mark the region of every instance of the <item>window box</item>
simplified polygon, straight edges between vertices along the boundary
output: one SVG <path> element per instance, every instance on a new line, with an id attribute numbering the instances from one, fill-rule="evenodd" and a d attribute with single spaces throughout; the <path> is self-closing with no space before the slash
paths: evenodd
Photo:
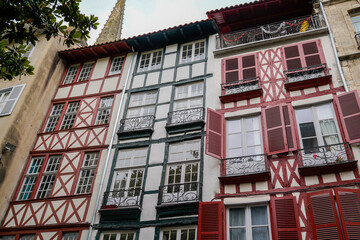
<path id="1" fill-rule="evenodd" d="M 262 95 L 263 91 L 261 87 L 260 86 L 260 80 L 259 76 L 254 78 L 246 79 L 238 81 L 223 83 L 222 82 L 221 86 L 223 93 L 224 94 L 219 97 L 221 101 L 221 102 L 226 103 L 235 101 L 239 101 L 251 98 L 259 97 Z"/>
<path id="2" fill-rule="evenodd" d="M 255 155 L 239 157 L 232 158 L 222 159 L 220 165 L 220 169 L 221 171 L 219 179 L 223 184 L 233 184 L 251 182 L 268 180 L 270 177 L 270 172 L 268 162 L 268 158 L 266 154 L 258 154 L 260 155 Z"/>
<path id="3" fill-rule="evenodd" d="M 298 90 L 306 88 L 319 86 L 328 84 L 332 81 L 332 76 L 330 75 L 326 64 L 322 64 L 316 66 L 304 67 L 299 69 L 284 71 L 285 81 L 285 88 L 290 91 Z"/>
<path id="4" fill-rule="evenodd" d="M 155 116 L 151 115 L 147 115 L 149 116 L 145 116 L 130 118 L 122 119 L 120 123 L 120 128 L 118 132 L 119 139 L 128 139 L 142 137 L 150 137 L 153 131 L 154 122 Z"/>
<path id="5" fill-rule="evenodd" d="M 172 134 L 173 133 L 177 133 L 186 131 L 201 130 L 204 125 L 204 108 L 202 107 L 198 107 L 196 108 L 192 108 L 181 110 L 170 112 L 168 113 L 168 117 L 166 126 L 165 127 L 168 133 Z"/>
<path id="6" fill-rule="evenodd" d="M 354 158 L 351 152 L 350 145 L 347 143 L 342 143 L 338 144 L 335 144 L 324 146 L 308 148 L 309 149 L 302 149 L 298 150 L 299 168 L 299 173 L 305 176 L 332 173 L 344 171 L 349 171 L 355 169 L 357 165 L 357 161 Z"/>

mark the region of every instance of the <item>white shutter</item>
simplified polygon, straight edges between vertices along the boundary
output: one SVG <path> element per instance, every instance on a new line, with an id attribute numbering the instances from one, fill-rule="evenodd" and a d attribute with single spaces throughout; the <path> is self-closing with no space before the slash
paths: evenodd
<path id="1" fill-rule="evenodd" d="M 24 87 L 25 87 L 25 84 L 22 85 L 14 86 L 12 89 L 10 94 L 8 98 L 5 103 L 4 108 L 1 110 L 0 115 L 0 116 L 9 115 L 13 110 L 22 92 Z"/>

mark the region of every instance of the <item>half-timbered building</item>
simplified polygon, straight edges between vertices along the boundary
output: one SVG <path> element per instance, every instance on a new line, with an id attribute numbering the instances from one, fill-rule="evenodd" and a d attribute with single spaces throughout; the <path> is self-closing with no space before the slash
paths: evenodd
<path id="1" fill-rule="evenodd" d="M 101 193 L 102 197 L 95 223 L 91 229 L 91 239 L 111 240 L 160 239 L 178 239 L 195 240 L 197 236 L 198 206 L 202 198 L 204 155 L 205 130 L 204 126 L 207 88 L 213 84 L 212 50 L 215 46 L 209 40 L 209 35 L 216 34 L 217 28 L 213 20 L 205 20 L 175 27 L 123 40 L 135 51 L 131 57 L 129 81 L 125 85 L 124 103 L 117 131 L 118 137 L 113 146 L 112 161 L 107 172 L 107 183 Z"/>
<path id="2" fill-rule="evenodd" d="M 207 12 L 208 17 L 215 20 L 220 32 L 215 36 L 214 63 L 214 76 L 216 80 L 206 93 L 207 97 L 206 152 L 204 159 L 204 175 L 203 198 L 199 208 L 198 239 L 245 239 L 250 240 L 263 239 L 360 239 L 360 198 L 358 165 L 360 134 L 359 129 L 360 103 L 357 91 L 347 91 L 346 82 L 342 76 L 332 37 L 329 33 L 326 17 L 320 9 L 314 9 L 311 1 L 263 0 Z"/>

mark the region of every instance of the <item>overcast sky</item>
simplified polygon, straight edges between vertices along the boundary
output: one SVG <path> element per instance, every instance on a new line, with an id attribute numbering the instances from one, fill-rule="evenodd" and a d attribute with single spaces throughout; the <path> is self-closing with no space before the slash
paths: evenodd
<path id="1" fill-rule="evenodd" d="M 207 19 L 206 12 L 212 10 L 235 5 L 251 1 L 247 0 L 126 0 L 126 4 L 123 27 L 122 38 L 125 38 L 164 29 L 175 26 L 200 20 Z M 82 11 L 88 15 L 93 14 L 99 18 L 99 26 L 97 30 L 91 32 L 91 38 L 88 42 L 89 44 L 93 44 L 116 3 L 116 0 L 83 0 L 80 6 Z"/>

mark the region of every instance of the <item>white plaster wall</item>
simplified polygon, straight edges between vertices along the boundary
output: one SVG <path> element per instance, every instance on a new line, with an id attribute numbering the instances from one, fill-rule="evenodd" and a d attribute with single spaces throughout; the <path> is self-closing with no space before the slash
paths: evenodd
<path id="1" fill-rule="evenodd" d="M 68 96 L 70 89 L 69 85 L 68 87 L 62 87 L 58 88 L 58 90 L 56 94 L 55 99 L 67 98 L 66 97 Z"/>
<path id="2" fill-rule="evenodd" d="M 81 83 L 83 84 L 79 84 L 75 86 L 74 86 L 71 92 L 70 97 L 76 97 L 84 95 L 84 91 L 87 84 L 88 83 Z"/>
<path id="3" fill-rule="evenodd" d="M 156 211 L 155 206 L 157 205 L 158 195 L 159 194 L 146 194 L 143 199 L 142 210 L 140 218 L 140 221 L 145 221 L 152 220 L 156 219 Z M 146 235 L 149 236 L 155 236 L 153 235 Z M 145 229 L 141 229 L 141 233 L 143 230 Z M 142 238 L 145 239 L 150 239 L 148 238 Z"/>
<path id="4" fill-rule="evenodd" d="M 166 136 L 166 131 L 165 127 L 166 123 L 166 120 L 158 122 L 155 122 L 154 127 L 154 131 L 152 135 L 153 140 L 154 139 L 158 139 L 162 138 Z"/>
<path id="5" fill-rule="evenodd" d="M 160 103 L 169 102 L 171 98 L 172 86 L 165 86 L 167 87 L 163 87 L 159 89 L 159 94 L 158 103 Z"/>
<path id="6" fill-rule="evenodd" d="M 177 68 L 176 82 L 177 81 L 185 79 L 188 79 L 190 76 L 190 66 L 188 65 L 187 65 Z"/>
<path id="7" fill-rule="evenodd" d="M 149 164 L 155 164 L 162 163 L 164 160 L 165 147 L 165 143 L 155 143 L 151 145 L 151 147 L 149 159 Z"/>
<path id="8" fill-rule="evenodd" d="M 146 81 L 146 86 L 148 86 L 158 84 L 159 80 L 159 76 L 160 72 L 158 71 L 156 72 L 152 72 L 148 74 Z"/>
<path id="9" fill-rule="evenodd" d="M 99 92 L 100 90 L 100 89 L 102 82 L 103 81 L 100 80 L 96 81 L 91 81 L 89 82 L 89 86 L 86 92 L 86 94 L 95 94 Z"/>
<path id="10" fill-rule="evenodd" d="M 167 118 L 169 109 L 169 104 L 164 104 L 166 105 L 161 105 L 157 106 L 156 119 L 158 119 Z"/>
<path id="11" fill-rule="evenodd" d="M 163 71 L 162 74 L 161 79 L 161 83 L 172 82 L 174 77 L 174 72 L 175 72 L 173 68 L 172 69 L 168 69 Z"/>
<path id="12" fill-rule="evenodd" d="M 107 78 L 104 80 L 104 84 L 102 90 L 102 92 L 107 92 L 116 90 L 117 82 L 118 84 L 119 77 L 110 77 L 112 78 Z"/>
<path id="13" fill-rule="evenodd" d="M 133 88 L 137 88 L 142 87 L 144 86 L 145 76 L 147 75 L 143 74 L 139 74 L 141 75 L 137 75 L 133 78 L 132 87 Z"/>
<path id="14" fill-rule="evenodd" d="M 205 74 L 205 63 L 203 62 L 195 64 L 192 65 L 192 77 L 200 76 Z"/>
<path id="15" fill-rule="evenodd" d="M 175 53 L 171 53 L 164 56 L 164 61 L 163 68 L 167 68 L 175 66 L 176 60 L 176 56 L 177 56 L 176 52 Z M 176 49 L 174 50 L 175 52 L 176 50 Z"/>
<path id="16" fill-rule="evenodd" d="M 148 228 L 143 228 L 140 230 L 139 239 L 140 240 L 148 240 L 153 239 L 153 237 L 155 233 L 155 229 L 154 227 L 150 227 Z M 151 238 L 148 237 L 151 236 Z"/>
<path id="17" fill-rule="evenodd" d="M 159 188 L 161 180 L 162 166 L 157 166 L 155 167 L 151 167 L 148 169 L 148 173 L 146 181 L 145 191 L 150 191 L 159 190 Z M 159 158 L 163 160 L 164 158 L 163 156 L 159 154 Z M 154 204 L 153 208 L 155 206 Z"/>
<path id="18" fill-rule="evenodd" d="M 170 45 L 166 46 L 165 52 L 166 54 L 169 53 L 175 52 L 176 54 L 177 48 L 178 45 L 176 44 L 172 44 L 174 45 Z"/>
<path id="19" fill-rule="evenodd" d="M 105 57 L 107 58 L 102 58 L 97 60 L 95 65 L 91 79 L 95 79 L 104 77 L 105 75 L 106 69 L 109 63 L 109 57 Z"/>

